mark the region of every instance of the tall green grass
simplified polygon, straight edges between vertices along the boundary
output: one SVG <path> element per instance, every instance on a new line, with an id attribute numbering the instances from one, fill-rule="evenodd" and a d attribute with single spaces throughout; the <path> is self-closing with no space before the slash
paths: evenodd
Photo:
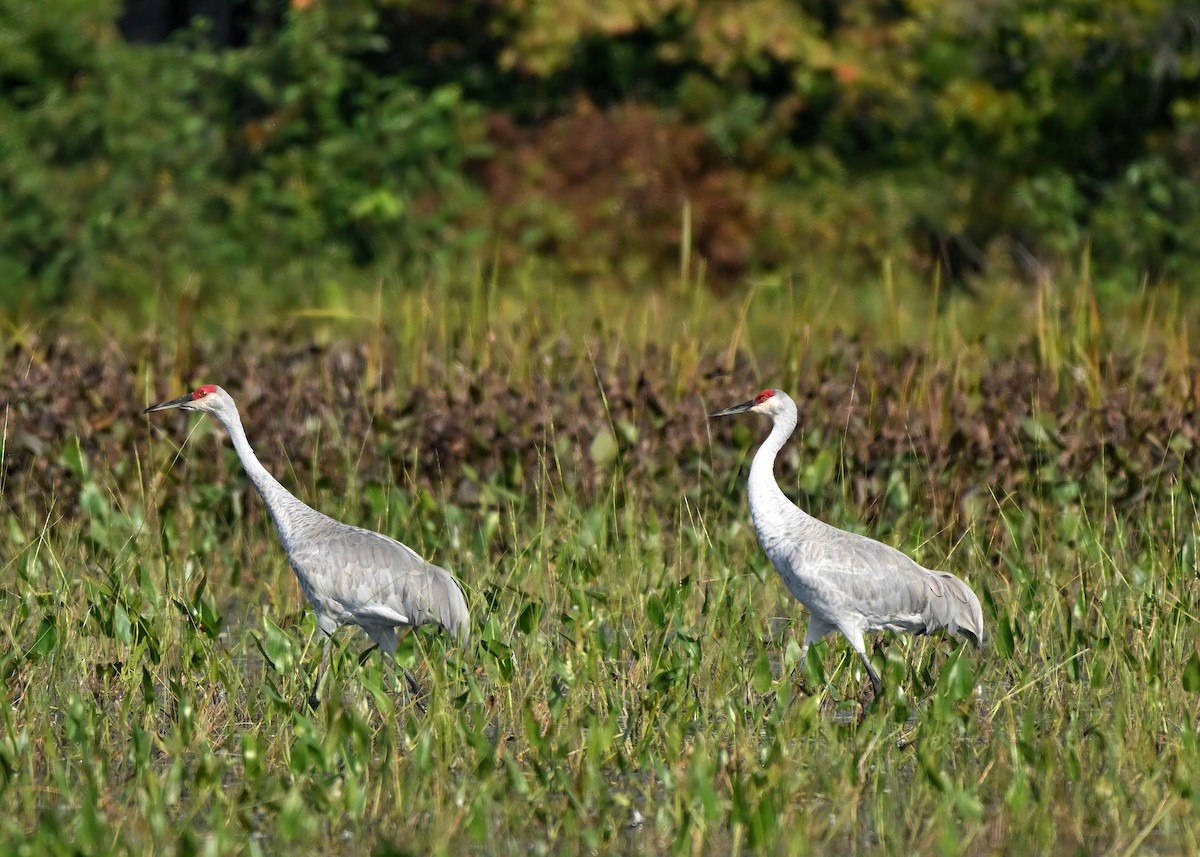
<path id="1" fill-rule="evenodd" d="M 686 853 L 1187 854 L 1200 850 L 1198 621 L 1200 606 L 1195 497 L 1185 479 L 1154 485 L 1143 504 L 1116 506 L 1111 489 L 1080 474 L 1030 472 L 1039 500 L 976 492 L 952 529 L 928 510 L 944 504 L 938 481 L 915 461 L 897 464 L 873 510 L 873 532 L 929 564 L 961 572 L 981 595 L 992 645 L 979 654 L 953 640 L 882 635 L 872 655 L 889 688 L 875 710 L 860 710 L 866 675 L 846 644 L 832 638 L 799 661 L 805 619 L 758 548 L 744 502 L 745 466 L 762 429 L 751 422 L 662 480 L 637 479 L 616 447 L 577 451 L 549 439 L 537 469 L 520 485 L 488 473 L 452 474 L 473 489 L 456 493 L 434 474 L 399 471 L 383 483 L 356 479 L 357 445 L 404 439 L 324 437 L 342 473 L 297 484 L 285 464 L 273 469 L 303 499 L 342 518 L 392 533 L 464 579 L 475 618 L 474 641 L 463 651 L 428 629 L 410 635 L 397 656 L 432 690 L 424 716 L 355 629 L 343 630 L 322 707 L 311 712 L 302 704 L 321 649 L 315 626 L 276 540 L 217 428 L 200 421 L 188 439 L 149 423 L 134 459 L 92 461 L 80 436 L 45 451 L 66 461 L 80 484 L 78 511 L 8 480 L 0 568 L 0 838 L 12 853 L 276 853 L 284 849 L 333 853 Z M 695 379 L 718 368 L 785 387 L 846 334 L 896 354 L 921 349 L 954 366 L 947 383 L 968 389 L 1023 336 L 1053 377 L 1103 388 L 1109 351 L 1170 360 L 1184 376 L 1193 307 L 1149 292 L 1120 306 L 1079 282 L 998 289 L 976 302 L 896 283 L 871 298 L 845 285 L 764 280 L 738 298 L 720 298 L 693 286 L 639 296 L 555 289 L 531 269 L 352 291 L 272 316 L 283 337 L 354 340 L 418 385 L 429 364 L 500 368 L 515 386 L 540 384 L 548 348 L 567 348 L 577 365 L 666 351 L 668 395 L 687 396 Z M 150 340 L 127 339 L 128 366 L 150 392 L 224 378 L 153 377 L 148 352 L 175 349 L 182 368 L 195 339 L 228 337 L 234 317 L 197 300 L 195 314 L 159 306 Z M 847 489 L 836 440 L 795 438 L 788 454 L 803 457 L 788 492 L 832 524 L 862 530 L 867 511 Z M 585 493 L 558 476 L 570 455 L 592 455 L 602 488 Z M 909 407 L 939 408 L 937 384 L 929 373 L 911 378 Z M 187 459 L 220 451 L 229 479 L 195 480 Z"/>

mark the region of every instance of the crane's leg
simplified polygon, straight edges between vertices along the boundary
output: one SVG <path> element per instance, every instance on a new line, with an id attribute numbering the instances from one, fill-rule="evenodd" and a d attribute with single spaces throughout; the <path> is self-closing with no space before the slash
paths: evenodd
<path id="1" fill-rule="evenodd" d="M 801 662 L 805 659 L 808 650 L 811 644 L 821 641 L 827 635 L 832 631 L 835 630 L 834 626 L 827 623 L 815 616 L 812 616 L 807 627 L 805 636 L 801 651 Z"/>
<path id="2" fill-rule="evenodd" d="M 426 708 L 425 699 L 427 694 L 422 692 L 421 688 L 416 678 L 406 667 L 394 661 L 392 662 L 402 671 L 404 675 L 412 695 L 413 700 L 418 709 L 422 714 L 426 714 Z M 401 640 L 412 628 L 403 628 L 397 636 Z"/>
<path id="3" fill-rule="evenodd" d="M 879 675 L 864 652 L 859 653 L 868 672 L 874 691 L 876 699 L 882 698 L 883 694 L 883 687 L 881 679 Z"/>
<path id="4" fill-rule="evenodd" d="M 883 686 L 881 678 L 871 663 L 866 653 L 864 640 L 862 632 L 857 629 L 847 630 L 843 628 L 842 632 L 859 656 L 866 668 L 873 687 L 876 701 L 882 699 L 883 693 Z"/>
<path id="5" fill-rule="evenodd" d="M 426 707 L 421 689 L 416 679 L 410 671 L 402 665 L 395 664 L 402 670 L 411 691 L 414 702 L 422 714 L 426 713 Z"/>
<path id="6" fill-rule="evenodd" d="M 395 652 L 398 646 L 398 641 L 395 628 L 388 628 L 371 632 L 370 636 L 379 646 L 380 650 L 385 654 L 391 662 L 394 670 L 402 671 L 411 690 L 414 703 L 423 715 L 426 711 L 426 707 L 424 703 L 424 696 L 416 679 L 408 669 L 396 661 Z"/>
<path id="7" fill-rule="evenodd" d="M 811 616 L 807 627 L 797 666 L 803 677 L 807 653 L 811 644 L 818 642 L 836 628 L 815 616 Z"/>
<path id="8" fill-rule="evenodd" d="M 332 635 L 322 631 L 324 638 L 324 644 L 322 657 L 315 675 L 308 701 L 310 709 L 315 710 L 319 704 L 319 693 L 322 679 L 326 670 L 329 659 L 332 641 Z"/>

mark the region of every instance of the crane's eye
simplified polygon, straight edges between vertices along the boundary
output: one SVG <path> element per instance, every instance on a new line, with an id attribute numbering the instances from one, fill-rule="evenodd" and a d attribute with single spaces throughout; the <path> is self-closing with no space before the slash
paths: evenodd
<path id="1" fill-rule="evenodd" d="M 774 390 L 764 390 L 756 397 L 754 401 L 756 405 L 761 404 L 774 396 Z"/>

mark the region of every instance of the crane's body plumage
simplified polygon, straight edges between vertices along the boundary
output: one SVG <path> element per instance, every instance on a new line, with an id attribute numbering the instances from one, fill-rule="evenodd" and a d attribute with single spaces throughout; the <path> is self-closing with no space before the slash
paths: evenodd
<path id="1" fill-rule="evenodd" d="M 313 608 L 318 626 L 327 639 L 321 669 L 327 661 L 331 634 L 344 625 L 358 625 L 389 657 L 395 654 L 398 632 L 435 621 L 462 643 L 469 639 L 469 612 L 460 584 L 448 571 L 430 563 L 401 542 L 374 531 L 345 524 L 310 507 L 288 492 L 261 464 L 247 440 L 235 403 L 222 388 L 207 384 L 188 396 L 148 408 L 147 412 L 174 407 L 211 413 L 224 425 L 247 474 L 268 509 L 300 587 Z"/>
<path id="2" fill-rule="evenodd" d="M 864 633 L 881 630 L 923 634 L 945 629 L 980 644 L 984 634 L 980 602 L 968 585 L 950 573 L 924 568 L 893 547 L 861 535 L 842 530 L 811 517 L 785 496 L 772 473 L 776 456 L 797 425 L 796 406 L 784 392 L 764 391 L 755 400 L 717 412 L 716 416 L 752 411 L 770 416 L 775 424 L 752 461 L 748 490 L 751 515 L 760 543 L 792 595 L 806 607 L 811 615 L 802 651 L 835 630 L 843 634 L 865 663 L 878 696 L 883 685 L 865 653 Z"/>
<path id="3" fill-rule="evenodd" d="M 388 636 L 398 627 L 413 627 L 432 622 L 440 623 L 456 638 L 464 639 L 468 633 L 467 609 L 461 589 L 447 571 L 426 561 L 402 543 L 373 531 L 347 525 L 319 513 L 307 515 L 288 527 L 286 538 L 279 530 L 292 567 L 304 593 L 314 609 L 319 626 L 327 635 L 343 625 L 360 625 L 385 651 L 394 651 L 394 640 Z"/>

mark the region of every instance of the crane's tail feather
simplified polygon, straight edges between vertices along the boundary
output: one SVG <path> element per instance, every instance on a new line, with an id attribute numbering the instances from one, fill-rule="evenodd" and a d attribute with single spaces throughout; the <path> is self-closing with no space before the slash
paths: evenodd
<path id="1" fill-rule="evenodd" d="M 438 621 L 455 639 L 459 646 L 465 648 L 470 639 L 470 616 L 464 593 L 459 581 L 447 573 L 442 581 L 444 588 L 442 600 L 442 607 Z"/>
<path id="2" fill-rule="evenodd" d="M 979 599 L 966 583 L 954 575 L 947 572 L 931 572 L 929 600 L 926 611 L 926 631 L 930 632 L 944 628 L 951 634 L 957 634 L 968 640 L 977 648 L 983 647 L 987 641 Z"/>

